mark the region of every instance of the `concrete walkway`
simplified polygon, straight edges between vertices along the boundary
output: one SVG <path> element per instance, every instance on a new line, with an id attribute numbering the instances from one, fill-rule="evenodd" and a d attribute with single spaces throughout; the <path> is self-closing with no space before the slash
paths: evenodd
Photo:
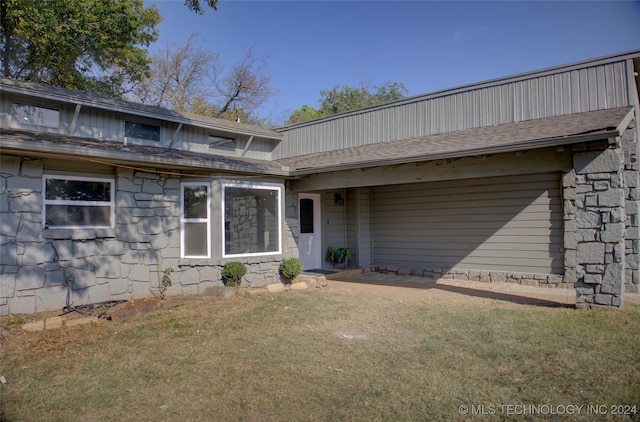
<path id="1" fill-rule="evenodd" d="M 575 306 L 576 292 L 574 288 L 559 288 L 539 286 L 532 286 L 510 283 L 483 282 L 452 279 L 443 279 L 435 280 L 430 278 L 371 272 L 364 274 L 360 268 L 350 268 L 325 275 L 327 279 L 331 280 L 331 284 L 340 283 L 340 287 L 347 289 L 350 284 L 354 287 L 361 284 L 363 288 L 375 286 L 388 287 L 398 291 L 408 296 L 412 290 L 430 290 L 454 293 L 471 297 L 480 297 L 506 301 L 523 304 L 534 304 L 544 306 Z M 640 304 L 640 294 L 634 293 L 626 293 L 624 297 L 624 303 L 633 303 Z"/>
<path id="2" fill-rule="evenodd" d="M 524 304 L 534 304 L 550 306 L 575 306 L 576 289 L 531 286 L 512 283 L 497 283 L 450 279 L 443 279 L 435 280 L 430 278 L 371 272 L 363 273 L 361 269 L 354 268 L 325 275 L 330 282 L 330 286 L 339 283 L 341 288 L 346 288 L 351 284 L 355 289 L 359 284 L 361 288 L 369 286 L 370 290 L 374 286 L 381 288 L 388 287 L 388 294 L 395 290 L 397 294 L 403 291 L 405 295 L 415 296 L 419 291 L 447 292 L 470 297 L 480 297 Z"/>

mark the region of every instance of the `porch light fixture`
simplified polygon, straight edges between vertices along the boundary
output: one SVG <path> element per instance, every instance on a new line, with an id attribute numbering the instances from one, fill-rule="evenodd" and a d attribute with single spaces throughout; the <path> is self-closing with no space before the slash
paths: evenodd
<path id="1" fill-rule="evenodd" d="M 344 204 L 344 200 L 343 196 L 339 193 L 334 193 L 334 200 L 335 204 L 339 206 L 343 206 Z"/>

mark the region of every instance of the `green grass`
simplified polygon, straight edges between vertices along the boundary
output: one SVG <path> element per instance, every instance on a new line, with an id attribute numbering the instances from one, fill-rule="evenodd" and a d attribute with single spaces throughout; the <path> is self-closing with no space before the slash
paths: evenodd
<path id="1" fill-rule="evenodd" d="M 259 297 L 243 296 L 224 301 L 204 300 L 191 302 L 119 324 L 108 323 L 32 334 L 11 334 L 0 352 L 0 373 L 8 380 L 2 391 L 2 421 L 134 420 L 139 421 L 176 420 L 247 421 L 377 421 L 462 420 L 472 416 L 459 414 L 459 406 L 540 405 L 640 405 L 640 306 L 627 304 L 622 311 L 584 310 L 527 306 L 483 299 L 458 301 L 418 301 L 342 293 L 326 289 Z M 570 420 L 599 420 L 607 417 L 581 414 Z M 510 419 L 497 408 L 497 414 L 483 417 L 490 420 Z M 540 419 L 528 416 L 517 420 Z"/>

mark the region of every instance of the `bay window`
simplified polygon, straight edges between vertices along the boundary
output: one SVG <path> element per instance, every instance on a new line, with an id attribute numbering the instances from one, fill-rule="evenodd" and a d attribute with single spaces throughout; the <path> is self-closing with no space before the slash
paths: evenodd
<path id="1" fill-rule="evenodd" d="M 223 184 L 223 257 L 260 255 L 277 254 L 281 252 L 281 188 L 277 186 L 251 184 Z"/>

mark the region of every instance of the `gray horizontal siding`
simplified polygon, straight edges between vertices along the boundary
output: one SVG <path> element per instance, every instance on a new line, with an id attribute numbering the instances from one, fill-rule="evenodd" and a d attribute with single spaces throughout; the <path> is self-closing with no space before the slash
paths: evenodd
<path id="1" fill-rule="evenodd" d="M 560 177 L 557 173 L 541 174 L 377 187 L 373 188 L 372 203 L 373 251 L 375 264 L 382 265 L 407 266 L 417 268 L 492 270 L 534 273 L 558 274 L 563 272 L 563 218 Z"/>
<path id="2" fill-rule="evenodd" d="M 625 60 L 577 68 L 560 69 L 553 73 L 545 72 L 525 78 L 514 78 L 426 96 L 390 104 L 386 106 L 344 115 L 307 125 L 303 124 L 281 129 L 284 139 L 273 152 L 274 159 L 382 142 L 426 136 L 434 134 L 590 111 L 628 106 L 627 67 Z"/>

